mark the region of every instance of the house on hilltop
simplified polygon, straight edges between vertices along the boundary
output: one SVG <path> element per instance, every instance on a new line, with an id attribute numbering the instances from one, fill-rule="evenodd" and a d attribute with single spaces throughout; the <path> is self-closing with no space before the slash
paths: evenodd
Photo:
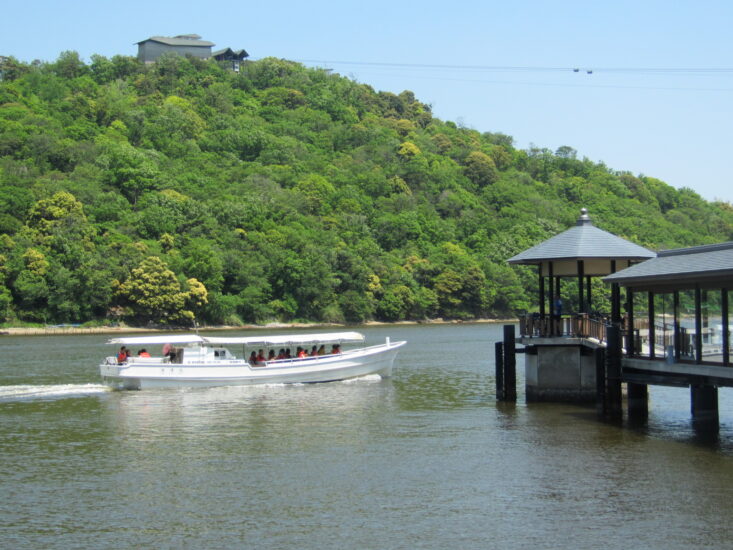
<path id="1" fill-rule="evenodd" d="M 186 34 L 173 37 L 154 36 L 137 43 L 138 47 L 138 59 L 145 63 L 153 63 L 163 54 L 169 52 L 184 56 L 188 55 L 202 59 L 214 58 L 218 61 L 227 63 L 230 69 L 238 73 L 241 62 L 250 55 L 243 49 L 235 50 L 227 48 L 212 53 L 212 48 L 215 44 L 211 42 L 202 40 L 198 34 Z"/>
<path id="2" fill-rule="evenodd" d="M 227 48 L 213 52 L 212 55 L 217 61 L 223 62 L 227 62 L 230 68 L 235 72 L 239 72 L 240 64 L 249 54 L 244 49 L 234 50 L 230 48 Z"/>
<path id="3" fill-rule="evenodd" d="M 154 62 L 163 54 L 167 52 L 172 52 L 179 55 L 188 55 L 202 59 L 208 59 L 212 57 L 212 47 L 214 43 L 207 41 L 201 40 L 201 36 L 194 34 L 188 34 L 172 37 L 154 36 L 137 43 L 138 47 L 138 59 L 145 63 L 150 63 Z"/>

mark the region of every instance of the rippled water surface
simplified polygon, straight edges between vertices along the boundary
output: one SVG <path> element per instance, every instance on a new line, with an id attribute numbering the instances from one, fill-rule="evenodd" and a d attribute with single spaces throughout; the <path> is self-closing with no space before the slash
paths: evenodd
<path id="1" fill-rule="evenodd" d="M 521 368 L 518 404 L 495 403 L 492 342 L 501 337 L 500 325 L 366 327 L 367 343 L 406 339 L 391 379 L 371 377 L 348 382 L 307 385 L 113 392 L 100 385 L 96 365 L 111 349 L 100 335 L 57 337 L 0 337 L 0 540 L 5 548 L 605 548 L 731 548 L 733 541 L 731 490 L 733 486 L 733 393 L 720 390 L 721 428 L 718 437 L 694 431 L 690 421 L 688 389 L 652 388 L 649 421 L 642 426 L 619 426 L 597 422 L 593 409 L 565 405 L 525 404 Z"/>

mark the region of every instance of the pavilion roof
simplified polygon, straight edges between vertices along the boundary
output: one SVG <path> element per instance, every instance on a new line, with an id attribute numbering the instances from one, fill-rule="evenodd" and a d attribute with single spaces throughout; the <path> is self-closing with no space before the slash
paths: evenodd
<path id="1" fill-rule="evenodd" d="M 507 261 L 511 264 L 539 264 L 546 261 L 561 260 L 611 259 L 644 260 L 655 257 L 655 253 L 641 246 L 605 231 L 594 226 L 584 207 L 575 226 L 545 241 L 514 256 Z"/>
<path id="2" fill-rule="evenodd" d="M 677 284 L 681 287 L 694 283 L 719 282 L 729 281 L 733 284 L 733 241 L 716 244 L 661 251 L 656 257 L 632 266 L 605 277 L 604 281 L 610 283 L 618 283 L 624 286 L 648 286 Z"/>

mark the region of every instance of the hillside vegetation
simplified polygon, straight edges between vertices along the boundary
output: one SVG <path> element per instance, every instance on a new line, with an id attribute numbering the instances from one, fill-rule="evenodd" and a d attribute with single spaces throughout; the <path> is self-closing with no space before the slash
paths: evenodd
<path id="1" fill-rule="evenodd" d="M 397 96 L 322 70 L 274 58 L 245 63 L 237 75 L 214 63 L 172 56 L 146 67 L 130 57 L 94 57 L 85 65 L 74 52 L 64 52 L 55 62 L 26 64 L 6 57 L 0 73 L 0 320 L 54 323 L 118 321 L 164 324 L 232 324 L 299 320 L 337 322 L 502 316 L 535 307 L 536 272 L 507 266 L 506 258 L 574 224 L 581 206 L 587 207 L 597 226 L 654 249 L 731 240 L 733 211 L 728 203 L 708 203 L 690 189 L 677 190 L 657 179 L 611 170 L 603 164 L 577 158 L 573 148 L 518 150 L 508 135 L 480 132 L 438 119 L 408 90 Z"/>

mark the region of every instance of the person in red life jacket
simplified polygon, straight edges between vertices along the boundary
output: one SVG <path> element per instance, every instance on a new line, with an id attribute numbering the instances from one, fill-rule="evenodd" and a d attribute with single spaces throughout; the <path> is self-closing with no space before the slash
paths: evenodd
<path id="1" fill-rule="evenodd" d="M 285 349 L 283 348 L 281 349 L 280 349 L 278 354 L 276 358 L 278 360 L 286 359 L 287 355 L 286 357 Z"/>
<path id="2" fill-rule="evenodd" d="M 129 352 L 125 346 L 122 346 L 117 356 L 117 360 L 118 364 L 122 364 L 126 362 L 129 356 Z"/>
<path id="3" fill-rule="evenodd" d="M 265 363 L 267 359 L 266 358 L 262 349 L 259 349 L 258 352 L 256 359 L 257 363 Z"/>
<path id="4" fill-rule="evenodd" d="M 313 345 L 311 351 L 309 355 L 311 357 L 315 357 L 318 355 L 317 350 L 317 346 L 315 345 Z"/>
<path id="5" fill-rule="evenodd" d="M 331 354 L 340 354 L 341 352 L 340 348 L 340 344 L 334 344 L 332 347 Z"/>
<path id="6" fill-rule="evenodd" d="M 142 348 L 138 353 L 138 357 L 150 358 L 151 357 L 150 353 L 146 351 L 146 349 Z"/>
<path id="7" fill-rule="evenodd" d="M 306 350 L 299 346 L 297 348 L 297 358 L 303 358 L 307 357 L 307 353 Z"/>

